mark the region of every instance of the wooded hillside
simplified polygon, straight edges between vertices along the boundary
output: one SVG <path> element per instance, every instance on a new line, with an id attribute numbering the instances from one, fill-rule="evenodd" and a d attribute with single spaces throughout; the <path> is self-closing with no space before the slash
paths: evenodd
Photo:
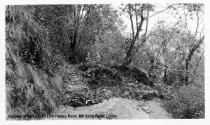
<path id="1" fill-rule="evenodd" d="M 117 8 L 112 5 L 106 4 L 43 5 L 7 5 L 5 11 L 6 15 L 5 19 L 6 45 L 6 96 L 7 114 L 35 115 L 39 118 L 50 113 L 60 105 L 78 107 L 97 104 L 106 99 L 117 97 L 139 100 L 150 100 L 157 98 L 161 100 L 165 109 L 175 118 L 204 118 L 205 114 L 204 87 L 205 83 L 204 78 L 204 45 L 203 8 L 204 4 L 170 4 L 158 11 L 156 4 L 144 4 L 122 4 Z M 154 17 L 162 13 L 172 14 L 174 20 L 169 24 L 163 19 L 154 24 L 149 23 L 154 19 Z M 190 21 L 195 23 L 195 31 L 190 30 Z M 122 16 L 126 17 L 129 21 L 127 23 L 123 20 Z M 130 29 L 128 32 L 127 27 L 128 24 Z M 31 119 L 31 117 L 23 118 L 24 119 Z"/>

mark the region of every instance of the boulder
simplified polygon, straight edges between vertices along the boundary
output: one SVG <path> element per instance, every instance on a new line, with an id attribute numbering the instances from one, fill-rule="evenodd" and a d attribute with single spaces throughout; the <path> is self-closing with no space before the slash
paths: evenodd
<path id="1" fill-rule="evenodd" d="M 62 102 L 64 106 L 71 106 L 75 108 L 85 106 L 96 104 L 96 102 L 94 100 L 90 99 L 87 97 L 83 95 L 79 94 L 74 94 L 72 95 L 68 98 L 64 98 L 63 102 Z"/>
<path id="2" fill-rule="evenodd" d="M 134 67 L 135 68 L 131 68 L 130 71 L 131 74 L 133 78 L 134 78 L 139 82 L 141 82 L 147 85 L 149 84 L 149 79 L 147 73 L 142 70 L 139 69 Z"/>

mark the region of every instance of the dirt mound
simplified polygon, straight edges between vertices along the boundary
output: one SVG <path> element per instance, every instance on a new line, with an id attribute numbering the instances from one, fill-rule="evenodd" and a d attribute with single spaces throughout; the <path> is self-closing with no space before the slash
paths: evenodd
<path id="1" fill-rule="evenodd" d="M 149 79 L 147 73 L 142 70 L 139 69 L 134 67 L 130 67 L 114 66 L 113 66 L 95 65 L 90 63 L 82 63 L 78 68 L 79 70 L 84 71 L 83 77 L 90 78 L 89 83 L 93 85 L 103 84 L 108 85 L 115 85 L 120 84 L 122 80 L 121 77 L 122 76 L 129 77 L 134 79 L 137 81 L 146 85 L 150 85 Z"/>
<path id="2" fill-rule="evenodd" d="M 122 74 L 128 76 L 126 77 L 131 77 L 135 79 L 139 82 L 144 83 L 142 84 L 148 85 L 150 84 L 148 76 L 146 72 L 142 70 L 135 67 L 118 66 L 113 66 L 111 67 L 117 69 L 120 73 L 124 73 Z"/>
<path id="3" fill-rule="evenodd" d="M 82 73 L 82 75 L 87 81 L 89 88 L 94 89 L 94 90 L 101 87 L 102 86 L 118 86 L 122 84 L 122 80 L 120 75 L 118 74 L 117 70 L 108 66 L 103 65 L 99 65 L 90 63 L 82 63 L 78 68 Z"/>

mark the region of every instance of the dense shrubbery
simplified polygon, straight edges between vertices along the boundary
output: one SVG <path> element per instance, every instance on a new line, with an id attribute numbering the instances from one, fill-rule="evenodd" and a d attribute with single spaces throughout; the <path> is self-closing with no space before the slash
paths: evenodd
<path id="1" fill-rule="evenodd" d="M 204 118 L 205 116 L 205 105 L 204 92 L 203 85 L 199 85 L 200 83 L 198 84 L 194 84 L 190 86 L 188 86 L 184 85 L 177 89 L 175 89 L 173 93 L 172 93 L 174 97 L 172 100 L 170 100 L 163 102 L 165 103 L 164 105 L 168 112 L 170 112 L 173 116 L 175 118 L 189 119 L 194 118 Z"/>

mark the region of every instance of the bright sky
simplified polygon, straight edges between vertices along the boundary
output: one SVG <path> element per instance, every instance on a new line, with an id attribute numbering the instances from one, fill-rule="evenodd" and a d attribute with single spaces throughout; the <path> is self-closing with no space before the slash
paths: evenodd
<path id="1" fill-rule="evenodd" d="M 148 31 L 150 31 L 159 21 L 163 21 L 164 20 L 166 25 L 173 25 L 177 20 L 178 22 L 178 18 L 176 18 L 171 14 L 172 10 L 167 10 L 169 11 L 165 11 L 158 14 L 150 18 L 149 23 Z M 124 21 L 124 25 L 126 25 L 126 29 L 125 32 L 130 33 L 131 33 L 131 26 L 129 18 L 124 14 L 125 15 L 121 15 L 121 19 Z M 192 19 L 194 20 L 189 19 L 187 20 L 188 22 L 188 28 L 194 35 L 196 28 L 196 18 Z M 155 4 L 156 8 L 155 6 L 155 11 L 157 12 L 163 10 L 167 7 L 167 4 Z M 200 21 L 200 25 L 198 31 L 202 31 L 202 30 L 204 26 L 203 16 Z M 121 5 L 119 4 L 114 4 L 112 5 L 116 10 Z M 151 12 L 150 15 L 154 14 L 156 12 Z M 143 28 L 147 27 L 144 25 L 147 23 L 144 23 Z M 182 12 L 181 10 L 180 12 Z"/>

